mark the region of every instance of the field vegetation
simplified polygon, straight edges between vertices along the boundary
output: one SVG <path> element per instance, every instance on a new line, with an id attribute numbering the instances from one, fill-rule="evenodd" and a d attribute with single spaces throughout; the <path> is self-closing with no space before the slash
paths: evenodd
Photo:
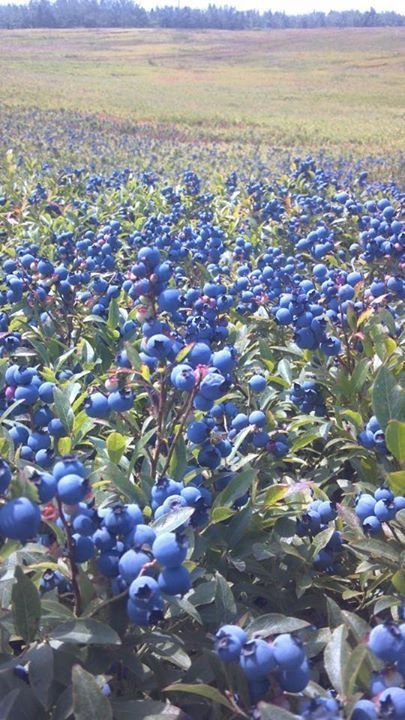
<path id="1" fill-rule="evenodd" d="M 189 134 L 190 139 L 216 139 L 263 142 L 282 147 L 334 148 L 339 152 L 394 153 L 403 144 L 404 110 L 404 28 L 338 29 L 227 32 L 151 29 L 0 31 L 0 102 L 8 108 L 62 109 L 112 117 L 132 123 L 141 122 L 170 124 Z"/>

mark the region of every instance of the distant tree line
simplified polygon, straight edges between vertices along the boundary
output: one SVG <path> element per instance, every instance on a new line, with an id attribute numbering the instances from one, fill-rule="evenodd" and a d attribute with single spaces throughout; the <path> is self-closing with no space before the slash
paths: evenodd
<path id="1" fill-rule="evenodd" d="M 26 5 L 9 4 L 0 6 L 0 28 L 49 28 L 106 27 L 139 28 L 146 27 L 237 30 L 263 28 L 281 29 L 286 28 L 363 27 L 405 26 L 405 16 L 394 12 L 377 12 L 372 7 L 367 13 L 354 10 L 347 11 L 313 12 L 308 14 L 290 15 L 283 12 L 268 11 L 261 13 L 255 10 L 239 11 L 229 6 L 209 5 L 205 10 L 186 7 L 163 6 L 148 11 L 131 0 L 54 0 L 32 0 Z"/>

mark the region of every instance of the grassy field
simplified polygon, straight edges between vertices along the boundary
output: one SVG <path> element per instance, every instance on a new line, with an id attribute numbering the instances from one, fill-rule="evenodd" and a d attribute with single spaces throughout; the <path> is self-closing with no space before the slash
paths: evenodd
<path id="1" fill-rule="evenodd" d="M 224 31 L 138 30 L 0 31 L 0 103 L 6 107 L 74 110 L 128 120 L 179 125 L 193 136 L 229 140 L 262 140 L 278 146 L 338 147 L 372 153 L 400 149 L 404 139 L 404 29 L 352 29 L 230 32 Z"/>

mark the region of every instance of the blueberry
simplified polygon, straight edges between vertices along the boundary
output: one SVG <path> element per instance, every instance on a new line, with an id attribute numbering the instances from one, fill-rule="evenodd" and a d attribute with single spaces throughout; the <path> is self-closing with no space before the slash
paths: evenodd
<path id="1" fill-rule="evenodd" d="M 133 392 L 129 389 L 123 389 L 113 392 L 108 396 L 108 405 L 109 409 L 114 411 L 121 412 L 125 412 L 131 409 L 134 403 L 134 396 Z"/>
<path id="2" fill-rule="evenodd" d="M 405 690 L 399 687 L 389 687 L 381 693 L 379 700 L 381 717 L 390 719 L 391 720 L 404 720 L 405 716 Z"/>
<path id="3" fill-rule="evenodd" d="M 166 567 L 171 568 L 178 566 L 185 560 L 187 553 L 188 543 L 185 537 L 179 533 L 170 532 L 166 532 L 159 535 L 154 542 L 152 547 L 152 551 L 155 558 L 160 564 Z"/>
<path id="4" fill-rule="evenodd" d="M 388 522 L 394 518 L 396 513 L 395 504 L 391 501 L 387 499 L 381 499 L 376 502 L 374 509 L 374 513 L 380 522 Z"/>
<path id="5" fill-rule="evenodd" d="M 253 411 L 249 416 L 248 421 L 250 425 L 254 425 L 258 427 L 264 427 L 267 421 L 265 413 L 261 411 Z"/>
<path id="6" fill-rule="evenodd" d="M 193 370 L 190 366 L 185 364 L 181 364 L 174 367 L 171 373 L 171 381 L 174 387 L 179 390 L 184 391 L 190 392 L 194 387 L 196 382 Z"/>
<path id="7" fill-rule="evenodd" d="M 355 511 L 360 520 L 363 520 L 367 517 L 374 514 L 374 510 L 376 503 L 375 499 L 371 494 L 364 493 L 359 496 L 356 501 L 355 507 Z"/>
<path id="8" fill-rule="evenodd" d="M 322 523 L 328 523 L 336 519 L 337 515 L 336 507 L 329 501 L 322 501 L 318 506 L 317 511 L 320 517 Z"/>
<path id="9" fill-rule="evenodd" d="M 81 563 L 86 562 L 92 558 L 94 554 L 94 544 L 91 538 L 74 533 L 72 536 L 74 546 L 73 557 L 75 562 L 80 564 Z"/>
<path id="10" fill-rule="evenodd" d="M 4 505 L 0 507 L 0 535 L 7 538 L 18 540 L 25 543 L 28 539 L 35 538 L 38 532 L 41 520 L 41 514 L 38 506 L 27 498 L 23 497 L 18 497 L 9 501 Z"/>
<path id="11" fill-rule="evenodd" d="M 272 646 L 275 660 L 281 670 L 292 670 L 301 665 L 305 658 L 305 653 L 302 642 L 298 638 L 293 635 L 287 634 L 282 634 L 275 639 Z"/>
<path id="12" fill-rule="evenodd" d="M 152 547 L 153 543 L 156 538 L 156 534 L 154 530 L 149 526 L 142 524 L 137 524 L 128 534 L 125 538 L 126 543 L 131 547 L 136 548 L 140 548 L 145 545 L 146 546 Z"/>
<path id="13" fill-rule="evenodd" d="M 106 577 L 113 578 L 119 576 L 119 568 L 120 552 L 114 548 L 103 551 L 99 556 L 97 560 L 97 567 L 99 572 Z M 94 535 L 93 540 L 94 542 Z"/>
<path id="14" fill-rule="evenodd" d="M 374 703 L 370 700 L 364 699 L 357 701 L 353 708 L 351 720 L 377 720 L 378 715 Z"/>
<path id="15" fill-rule="evenodd" d="M 369 649 L 381 660 L 392 663 L 399 659 L 402 653 L 405 652 L 405 639 L 402 635 L 400 630 L 394 623 L 386 623 L 378 625 L 372 629 L 369 637 L 368 644 Z"/>
<path id="16" fill-rule="evenodd" d="M 266 387 L 266 380 L 263 376 L 259 375 L 253 375 L 249 380 L 248 384 L 251 390 L 258 393 L 263 391 Z"/>
<path id="17" fill-rule="evenodd" d="M 200 343 L 196 342 L 186 357 L 187 361 L 194 367 L 198 365 L 209 365 L 211 360 L 211 355 L 212 355 L 210 347 L 204 343 Z"/>
<path id="18" fill-rule="evenodd" d="M 260 639 L 256 639 L 247 642 L 243 645 L 241 653 L 240 662 L 241 667 L 248 680 L 253 680 L 265 676 L 276 668 L 276 662 L 273 651 L 272 646 L 264 640 Z"/>
<path id="19" fill-rule="evenodd" d="M 363 520 L 362 526 L 365 533 L 371 535 L 376 535 L 380 532 L 382 528 L 380 520 L 374 515 L 370 515 Z"/>
<path id="20" fill-rule="evenodd" d="M 277 680 L 282 690 L 293 693 L 302 692 L 310 681 L 310 669 L 307 660 L 305 659 L 300 666 L 292 670 L 287 670 L 277 673 Z"/>
<path id="21" fill-rule="evenodd" d="M 156 580 L 151 577 L 144 575 L 137 578 L 129 585 L 129 598 L 137 605 L 141 608 L 150 608 L 160 597 L 160 589 Z"/>
<path id="22" fill-rule="evenodd" d="M 208 425 L 203 421 L 194 421 L 188 426 L 187 433 L 187 438 L 192 442 L 196 444 L 202 444 L 208 437 L 210 431 Z"/>
<path id="23" fill-rule="evenodd" d="M 119 572 L 123 579 L 129 584 L 133 582 L 138 576 L 143 567 L 150 562 L 150 556 L 143 552 L 130 549 L 121 556 L 119 563 Z"/>
<path id="24" fill-rule="evenodd" d="M 166 336 L 162 334 L 156 334 L 149 338 L 146 344 L 146 353 L 155 358 L 161 360 L 166 359 L 172 349 L 172 340 Z"/>
<path id="25" fill-rule="evenodd" d="M 188 592 L 191 586 L 191 581 L 190 574 L 186 568 L 182 566 L 180 566 L 173 568 L 165 568 L 160 574 L 158 578 L 158 583 L 161 590 L 168 595 L 183 595 Z"/>
<path id="26" fill-rule="evenodd" d="M 72 455 L 66 455 L 61 460 L 56 463 L 53 469 L 53 474 L 56 479 L 59 480 L 63 477 L 70 474 L 78 475 L 84 478 L 86 473 L 83 464 L 78 460 L 76 456 Z"/>
<path id="27" fill-rule="evenodd" d="M 140 508 L 136 505 L 124 505 L 121 503 L 116 503 L 115 505 L 107 509 L 103 519 L 103 523 L 110 533 L 114 535 L 125 535 L 130 532 L 135 525 L 139 522 L 142 522 L 143 518 Z"/>
<path id="28" fill-rule="evenodd" d="M 89 487 L 86 479 L 81 476 L 72 473 L 64 476 L 59 479 L 57 483 L 57 494 L 62 502 L 68 505 L 76 504 L 83 500 L 88 492 Z"/>
<path id="29" fill-rule="evenodd" d="M 89 417 L 94 418 L 102 419 L 107 417 L 110 411 L 110 407 L 106 396 L 99 392 L 93 394 L 85 401 L 84 406 L 86 412 Z"/>

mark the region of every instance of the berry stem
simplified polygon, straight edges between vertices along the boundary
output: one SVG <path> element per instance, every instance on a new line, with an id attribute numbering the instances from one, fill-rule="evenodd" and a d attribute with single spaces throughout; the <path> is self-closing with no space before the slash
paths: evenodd
<path id="1" fill-rule="evenodd" d="M 170 465 L 171 459 L 175 450 L 176 444 L 179 437 L 183 430 L 189 414 L 198 386 L 196 385 L 193 389 L 190 395 L 177 417 L 181 418 L 180 422 L 176 431 L 171 445 L 163 468 L 161 473 L 161 477 L 165 475 Z"/>
<path id="2" fill-rule="evenodd" d="M 78 580 L 78 569 L 76 564 L 74 561 L 74 547 L 72 535 L 72 529 L 70 524 L 66 519 L 63 509 L 61 500 L 57 496 L 57 501 L 59 513 L 66 535 L 67 541 L 68 555 L 71 571 L 71 576 L 74 599 L 74 610 L 77 617 L 81 616 L 82 608 L 81 595 Z"/>

